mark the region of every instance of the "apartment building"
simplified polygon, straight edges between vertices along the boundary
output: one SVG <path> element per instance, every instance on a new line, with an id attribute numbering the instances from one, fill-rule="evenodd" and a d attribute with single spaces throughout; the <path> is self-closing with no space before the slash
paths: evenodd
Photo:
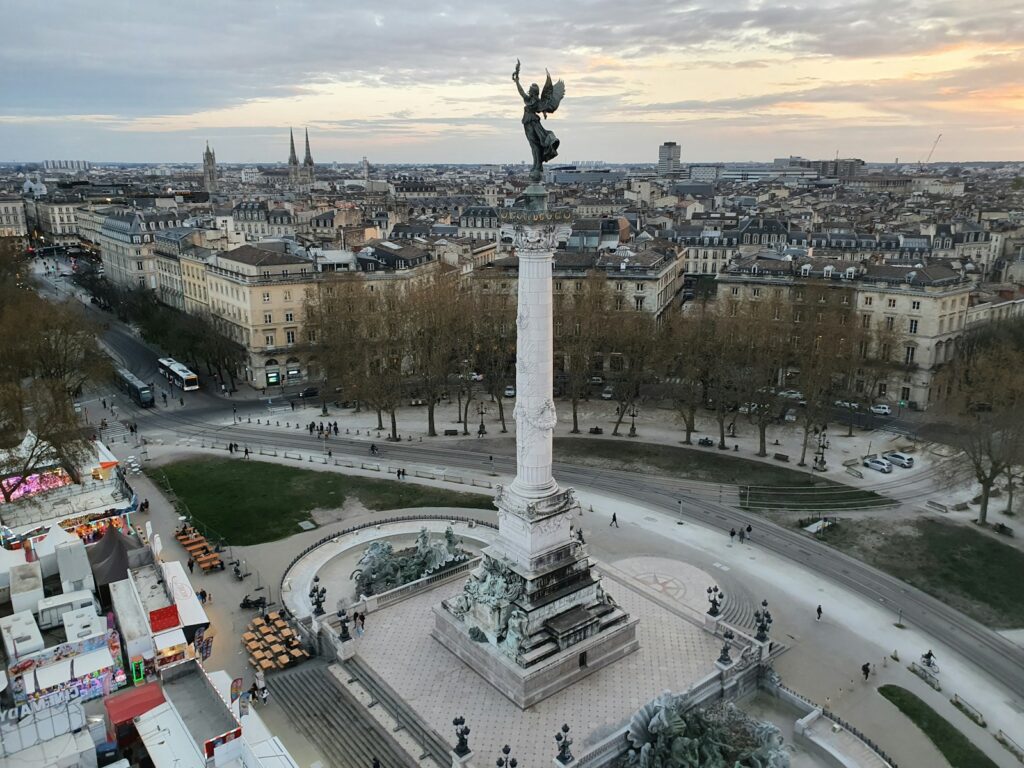
<path id="1" fill-rule="evenodd" d="M 176 211 L 150 211 L 126 210 L 113 213 L 106 217 L 99 234 L 100 253 L 105 269 L 106 278 L 121 287 L 126 289 L 141 288 L 158 291 L 157 267 L 154 252 L 157 233 L 181 226 L 181 215 Z"/>
<path id="2" fill-rule="evenodd" d="M 0 196 L 0 237 L 11 237 L 23 239 L 28 235 L 24 201 L 20 197 L 12 196 Z"/>
<path id="3" fill-rule="evenodd" d="M 258 388 L 272 388 L 306 381 L 308 357 L 303 349 L 302 320 L 307 289 L 313 288 L 315 278 L 314 265 L 310 260 L 284 252 L 246 245 L 207 257 L 205 271 L 209 310 L 220 329 L 247 349 L 249 358 L 243 373 L 243 380 Z M 190 268 L 199 269 L 200 263 L 189 263 Z"/>
<path id="4" fill-rule="evenodd" d="M 955 353 L 956 339 L 964 333 L 972 282 L 947 266 L 938 264 L 918 268 L 885 264 L 856 265 L 814 258 L 782 259 L 773 254 L 760 254 L 738 260 L 717 277 L 718 295 L 741 301 L 780 300 L 794 308 L 794 323 L 803 314 L 810 315 L 812 304 L 806 313 L 799 312 L 799 307 L 811 294 L 809 287 L 826 287 L 834 290 L 814 293 L 820 302 L 837 301 L 849 308 L 852 321 L 866 327 L 893 330 L 897 348 L 888 351 L 890 359 L 900 367 L 885 381 L 876 382 L 872 392 L 865 381 L 855 381 L 855 388 L 866 400 L 912 403 L 922 410 L 939 397 L 933 386 L 936 373 Z"/>
<path id="5" fill-rule="evenodd" d="M 78 245 L 78 235 L 76 213 L 77 201 L 37 199 L 30 207 L 28 214 L 32 220 L 31 224 L 37 228 L 44 239 L 47 245 Z"/>

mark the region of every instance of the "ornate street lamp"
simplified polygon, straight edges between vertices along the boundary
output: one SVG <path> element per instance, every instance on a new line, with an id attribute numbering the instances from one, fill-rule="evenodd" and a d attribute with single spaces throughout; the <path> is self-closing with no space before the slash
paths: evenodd
<path id="1" fill-rule="evenodd" d="M 486 407 L 482 402 L 478 404 L 478 412 L 480 416 L 479 434 L 482 435 L 486 434 L 486 429 L 484 421 L 484 416 L 486 412 Z"/>
<path id="2" fill-rule="evenodd" d="M 320 580 L 318 575 L 314 577 L 309 594 L 309 598 L 313 605 L 313 616 L 322 616 L 325 612 L 323 608 L 326 596 L 326 588 L 320 586 Z"/>
<path id="3" fill-rule="evenodd" d="M 566 765 L 575 759 L 570 750 L 573 741 L 569 736 L 570 727 L 564 723 L 559 733 L 556 733 L 554 738 L 558 747 L 558 754 L 556 758 L 561 764 Z"/>
<path id="4" fill-rule="evenodd" d="M 337 614 L 340 624 L 340 641 L 345 642 L 351 640 L 351 635 L 349 631 L 349 620 L 346 609 L 339 606 Z"/>
<path id="5" fill-rule="evenodd" d="M 761 604 L 762 608 L 754 613 L 755 622 L 757 631 L 755 639 L 760 642 L 764 642 L 768 640 L 768 632 L 773 620 L 768 608 L 767 600 L 763 600 Z"/>
<path id="6" fill-rule="evenodd" d="M 635 404 L 633 404 L 630 409 L 629 415 L 631 418 L 631 424 L 629 434 L 630 437 L 635 437 L 637 436 L 635 424 L 635 420 L 638 414 L 638 412 Z"/>
<path id="7" fill-rule="evenodd" d="M 455 728 L 455 732 L 457 739 L 457 744 L 453 751 L 461 758 L 470 753 L 467 737 L 470 733 L 470 728 L 465 725 L 465 718 L 461 715 L 452 720 Z"/>
<path id="8" fill-rule="evenodd" d="M 710 604 L 710 608 L 707 612 L 710 616 L 715 617 L 719 616 L 721 603 L 724 599 L 724 592 L 721 592 L 717 586 L 707 587 L 708 600 Z"/>
<path id="9" fill-rule="evenodd" d="M 496 761 L 497 768 L 516 768 L 518 762 L 515 757 L 510 757 L 511 747 L 507 744 L 502 747 L 502 757 L 499 757 Z"/>

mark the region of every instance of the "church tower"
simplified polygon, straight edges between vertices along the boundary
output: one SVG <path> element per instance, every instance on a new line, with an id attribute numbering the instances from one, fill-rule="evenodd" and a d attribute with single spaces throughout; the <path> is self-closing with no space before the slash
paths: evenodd
<path id="1" fill-rule="evenodd" d="M 297 186 L 300 182 L 300 168 L 297 157 L 295 146 L 293 130 L 290 128 L 290 152 L 288 162 L 289 185 L 293 187 Z"/>
<path id="2" fill-rule="evenodd" d="M 302 174 L 303 182 L 308 185 L 312 185 L 315 179 L 315 171 L 314 162 L 311 153 L 308 132 L 308 127 L 305 130 L 305 156 L 303 162 Z"/>
<path id="3" fill-rule="evenodd" d="M 216 194 L 218 190 L 217 172 L 215 154 L 207 142 L 206 148 L 203 157 L 203 178 L 204 190 L 210 194 Z"/>

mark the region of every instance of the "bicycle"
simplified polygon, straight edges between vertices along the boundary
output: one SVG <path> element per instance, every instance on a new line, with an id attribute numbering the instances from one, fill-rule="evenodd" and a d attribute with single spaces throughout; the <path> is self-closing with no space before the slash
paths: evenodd
<path id="1" fill-rule="evenodd" d="M 934 659 L 929 660 L 926 656 L 922 655 L 921 658 L 921 664 L 927 669 L 933 673 L 938 674 L 940 671 L 938 664 L 936 663 Z"/>

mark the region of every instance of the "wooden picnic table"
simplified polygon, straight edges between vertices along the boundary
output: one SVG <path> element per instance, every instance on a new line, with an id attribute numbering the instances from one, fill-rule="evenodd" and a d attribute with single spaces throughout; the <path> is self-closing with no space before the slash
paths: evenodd
<path id="1" fill-rule="evenodd" d="M 296 660 L 303 658 L 305 654 L 302 650 L 297 648 L 292 648 L 290 652 L 291 657 Z"/>
<path id="2" fill-rule="evenodd" d="M 257 640 L 257 636 L 251 632 L 246 632 L 242 634 L 242 640 L 247 643 L 253 642 Z"/>
<path id="3" fill-rule="evenodd" d="M 194 535 L 177 539 L 186 548 L 197 543 L 201 542 L 205 543 L 206 539 L 202 535 L 194 534 Z"/>
<path id="4" fill-rule="evenodd" d="M 276 667 L 275 662 L 269 659 L 265 658 L 259 661 L 259 668 L 265 671 Z"/>
<path id="5" fill-rule="evenodd" d="M 285 655 L 282 655 L 277 658 L 277 663 L 280 667 L 284 667 L 288 665 L 290 661 L 289 657 Z"/>
<path id="6" fill-rule="evenodd" d="M 271 646 L 270 651 L 275 655 L 281 655 L 285 653 L 285 649 L 284 646 L 278 643 Z"/>

